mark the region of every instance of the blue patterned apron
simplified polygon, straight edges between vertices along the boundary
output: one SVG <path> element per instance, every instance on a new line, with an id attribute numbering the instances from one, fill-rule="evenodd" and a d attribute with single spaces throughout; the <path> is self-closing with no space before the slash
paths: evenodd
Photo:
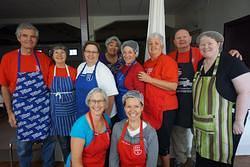
<path id="1" fill-rule="evenodd" d="M 35 51 L 34 54 L 38 68 L 38 70 L 34 72 L 20 72 L 21 66 L 20 64 L 21 54 L 19 49 L 18 54 L 18 70 L 17 75 L 16 88 L 14 92 L 12 97 L 13 99 L 12 103 L 13 109 L 17 123 L 17 139 L 21 141 L 34 141 L 44 139 L 49 135 L 50 123 L 50 109 L 49 92 L 44 82 L 42 73 L 41 72 L 41 68 Z"/>
<path id="2" fill-rule="evenodd" d="M 98 86 L 96 78 L 96 70 L 99 60 L 95 65 L 95 67 L 93 73 L 89 73 L 83 74 L 82 73 L 84 70 L 87 64 L 87 62 L 84 66 L 82 70 L 76 80 L 76 93 L 77 111 L 77 118 L 78 118 L 83 115 L 89 111 L 89 107 L 85 104 L 85 100 L 89 91 Z"/>
<path id="3" fill-rule="evenodd" d="M 123 74 L 121 71 L 121 70 L 116 73 L 115 77 L 117 86 L 119 93 L 119 94 L 115 96 L 116 105 L 117 107 L 117 112 L 118 110 L 117 114 L 120 120 L 124 120 L 123 119 L 127 118 L 127 117 L 124 110 L 124 106 L 122 102 L 122 97 L 128 90 L 125 86 L 124 84 L 125 82 L 126 77 L 129 71 L 134 64 L 136 64 L 136 61 L 132 63 L 129 67 L 127 71 Z"/>
<path id="4" fill-rule="evenodd" d="M 54 75 L 51 88 L 51 97 L 50 95 L 51 103 L 51 125 L 52 123 L 51 134 L 54 135 L 65 136 L 69 136 L 70 134 L 71 128 L 74 123 L 76 119 L 76 99 L 74 87 L 73 82 L 70 76 L 69 69 L 68 71 L 68 67 L 66 64 L 67 77 L 60 77 L 56 76 L 56 65 L 54 68 Z"/>

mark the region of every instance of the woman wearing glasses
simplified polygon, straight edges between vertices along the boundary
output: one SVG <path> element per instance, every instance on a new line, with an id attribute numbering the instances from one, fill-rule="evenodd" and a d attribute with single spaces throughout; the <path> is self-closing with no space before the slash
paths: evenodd
<path id="1" fill-rule="evenodd" d="M 103 63 L 99 61 L 100 47 L 98 43 L 91 41 L 87 41 L 83 47 L 82 51 L 85 62 L 81 63 L 78 67 L 77 69 L 76 90 L 77 113 L 78 118 L 89 111 L 89 107 L 85 104 L 85 100 L 87 95 L 90 90 L 97 87 L 103 89 L 106 93 L 108 97 L 109 101 L 108 105 L 105 111 L 110 117 L 111 117 L 116 114 L 114 103 L 114 96 L 118 94 L 118 92 L 113 75 L 109 69 Z"/>
<path id="2" fill-rule="evenodd" d="M 85 166 L 100 167 L 104 167 L 105 164 L 106 154 L 110 144 L 110 128 L 111 123 L 109 117 L 104 112 L 108 105 L 108 98 L 104 90 L 97 88 L 93 88 L 88 94 L 85 101 L 86 104 L 89 108 L 89 112 L 83 116 L 78 119 L 74 124 L 71 131 L 71 154 L 68 160 L 66 165 L 67 167 L 72 166 L 80 167 Z"/>

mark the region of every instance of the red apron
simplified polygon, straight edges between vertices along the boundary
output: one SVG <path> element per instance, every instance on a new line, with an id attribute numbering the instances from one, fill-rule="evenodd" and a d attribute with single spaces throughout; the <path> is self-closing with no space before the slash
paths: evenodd
<path id="1" fill-rule="evenodd" d="M 145 167 L 146 165 L 146 154 L 144 146 L 143 135 L 143 131 L 142 122 L 144 121 L 141 121 L 140 130 L 140 140 L 139 144 L 132 144 L 126 141 L 125 141 L 124 137 L 126 133 L 128 124 L 128 122 L 126 122 L 123 128 L 121 136 L 118 143 L 118 152 L 120 159 L 120 166 L 123 167 L 128 167 L 126 166 L 133 167 Z"/>
<path id="2" fill-rule="evenodd" d="M 83 153 L 82 159 L 83 161 L 83 165 L 87 167 L 104 167 L 106 157 L 106 153 L 110 145 L 110 130 L 107 121 L 103 118 L 104 119 L 107 130 L 106 132 L 100 134 L 96 133 L 93 122 L 93 119 L 91 114 L 89 111 L 88 115 L 89 114 L 90 121 L 93 128 L 94 134 L 93 140 L 91 142 L 88 146 L 84 148 Z"/>

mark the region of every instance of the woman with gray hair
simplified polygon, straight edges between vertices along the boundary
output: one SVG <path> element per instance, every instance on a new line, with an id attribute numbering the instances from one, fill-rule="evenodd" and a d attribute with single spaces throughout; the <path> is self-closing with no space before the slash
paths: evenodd
<path id="1" fill-rule="evenodd" d="M 235 154 L 241 135 L 244 130 L 244 123 L 249 106 L 250 92 L 250 71 L 244 63 L 238 59 L 229 55 L 222 51 L 222 47 L 224 39 L 220 33 L 213 31 L 207 31 L 200 34 L 197 39 L 197 43 L 199 44 L 199 48 L 204 58 L 197 73 L 195 75 L 193 85 L 193 97 L 194 107 L 193 118 L 194 138 L 196 149 L 196 166 L 208 167 L 213 166 L 222 166 L 229 167 L 233 166 Z"/>
<path id="2" fill-rule="evenodd" d="M 122 100 L 122 96 L 129 90 L 137 90 L 143 94 L 144 94 L 144 89 L 145 85 L 144 82 L 140 81 L 139 80 L 137 76 L 139 72 L 143 72 L 144 70 L 141 64 L 139 62 L 135 61 L 139 54 L 139 46 L 137 42 L 132 40 L 127 40 L 129 41 L 126 41 L 122 44 L 121 49 L 122 55 L 125 62 L 125 65 L 116 73 L 115 77 L 117 86 L 119 93 L 115 98 L 116 102 L 117 109 L 117 113 L 120 120 L 126 118 L 126 114 L 125 114 L 123 105 Z"/>
<path id="3" fill-rule="evenodd" d="M 106 52 L 100 54 L 100 58 L 99 58 L 101 62 L 105 64 L 111 71 L 114 74 L 116 74 L 121 67 L 122 67 L 124 63 L 121 55 L 120 54 L 120 49 L 121 43 L 118 37 L 116 36 L 112 36 L 108 38 L 107 38 L 105 42 L 106 50 Z"/>
<path id="4" fill-rule="evenodd" d="M 158 158 L 158 141 L 156 132 L 149 124 L 142 120 L 142 115 L 144 104 L 144 100 L 143 96 L 140 92 L 133 90 L 126 92 L 122 99 L 123 104 L 127 118 L 115 124 L 113 130 L 111 140 L 111 144 L 109 160 L 109 167 L 116 167 L 123 166 L 121 167 L 130 166 L 139 166 L 156 167 Z"/>
<path id="5" fill-rule="evenodd" d="M 163 167 L 170 167 L 170 156 L 169 152 L 170 142 L 170 136 L 173 126 L 178 105 L 176 93 L 177 86 L 178 80 L 178 68 L 177 64 L 171 57 L 167 56 L 162 53 L 163 45 L 163 36 L 157 33 L 153 33 L 148 36 L 147 42 L 150 59 L 144 63 L 144 68 L 146 72 L 140 72 L 138 75 L 139 80 L 145 82 L 145 106 L 143 116 L 143 118 L 151 124 L 157 131 L 158 138 L 159 142 L 159 152 Z"/>
<path id="6" fill-rule="evenodd" d="M 74 166 L 78 167 L 85 166 L 97 166 L 104 167 L 105 164 L 106 154 L 110 144 L 110 130 L 111 122 L 109 116 L 104 112 L 108 105 L 108 98 L 106 94 L 103 89 L 97 88 L 93 88 L 88 94 L 85 101 L 87 106 L 89 107 L 89 112 L 84 115 L 77 120 L 74 124 L 71 131 L 71 154 L 68 159 L 66 166 Z"/>
<path id="7" fill-rule="evenodd" d="M 65 163 L 70 151 L 70 131 L 72 126 L 76 119 L 76 114 L 77 110 L 76 106 L 75 85 L 76 76 L 77 72 L 75 68 L 67 65 L 66 62 L 68 50 L 64 45 L 60 44 L 56 44 L 52 49 L 52 58 L 56 64 L 50 66 L 49 70 L 48 81 L 48 85 L 50 90 L 51 110 L 51 135 L 56 136 L 63 154 L 63 158 Z"/>

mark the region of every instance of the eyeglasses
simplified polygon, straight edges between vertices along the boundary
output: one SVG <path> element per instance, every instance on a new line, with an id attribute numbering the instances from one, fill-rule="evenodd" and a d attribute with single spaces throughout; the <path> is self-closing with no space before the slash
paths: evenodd
<path id="1" fill-rule="evenodd" d="M 97 100 L 91 99 L 88 101 L 92 104 L 100 104 L 105 102 L 104 98 L 103 100 Z"/>
<path id="2" fill-rule="evenodd" d="M 100 52 L 96 51 L 92 51 L 87 50 L 83 51 L 88 54 L 98 54 Z"/>

